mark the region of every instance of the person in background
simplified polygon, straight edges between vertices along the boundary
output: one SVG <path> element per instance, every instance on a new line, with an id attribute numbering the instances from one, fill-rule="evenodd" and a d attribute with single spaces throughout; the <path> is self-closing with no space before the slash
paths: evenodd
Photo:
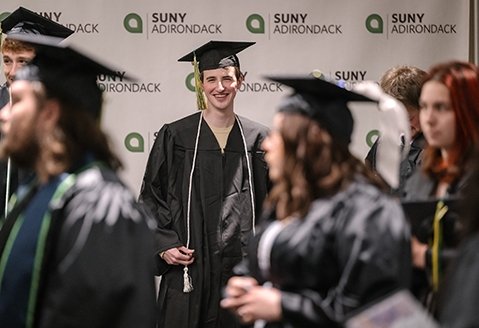
<path id="1" fill-rule="evenodd" d="M 159 131 L 149 157 L 142 184 L 139 200 L 157 221 L 157 234 L 158 274 L 162 276 L 158 299 L 159 312 L 158 327 L 194 328 L 223 327 L 227 328 L 238 327 L 234 317 L 219 306 L 222 289 L 232 274 L 232 268 L 241 261 L 245 254 L 247 237 L 254 227 L 268 189 L 267 169 L 261 145 L 268 131 L 265 126 L 235 114 L 234 100 L 244 79 L 237 53 L 255 43 L 250 42 L 211 41 L 178 60 L 194 63 L 196 90 L 199 97 L 198 106 L 201 111 L 164 126 Z"/>
<path id="2" fill-rule="evenodd" d="M 380 79 L 379 84 L 383 91 L 401 102 L 406 107 L 408 114 L 410 123 L 411 137 L 410 149 L 407 157 L 400 163 L 399 186 L 392 191 L 396 196 L 402 197 L 406 180 L 411 176 L 415 169 L 420 164 L 424 147 L 426 142 L 420 127 L 419 118 L 419 99 L 422 82 L 426 75 L 426 72 L 414 66 L 396 66 L 387 70 Z M 377 158 L 376 159 L 377 146 L 381 139 L 379 137 L 372 146 L 365 159 L 366 165 L 376 172 Z"/>
<path id="3" fill-rule="evenodd" d="M 348 151 L 354 124 L 347 101 L 370 101 L 370 99 L 320 79 L 277 77 L 273 80 L 294 88 L 295 93 L 284 100 L 274 118 L 272 130 L 263 144 L 273 186 L 266 202 L 265 226 L 250 240 L 248 258 L 234 269 L 238 275 L 229 280 L 222 306 L 234 312 L 242 323 L 270 327 L 340 327 L 351 313 L 395 290 L 408 288 L 411 267 L 409 229 L 400 205 L 385 192 L 382 182 Z"/>
<path id="4" fill-rule="evenodd" d="M 35 54 L 35 50 L 31 45 L 7 36 L 20 34 L 29 35 L 44 35 L 58 38 L 58 41 L 65 39 L 73 33 L 73 31 L 55 22 L 41 16 L 23 7 L 20 7 L 13 12 L 0 22 L 0 39 L 3 33 L 5 38 L 1 44 L 0 50 L 2 57 L 2 69 L 5 76 L 5 83 L 0 86 L 0 110 L 10 102 L 9 87 L 15 77 L 17 71 L 31 61 Z M 4 216 L 5 209 L 5 205 L 12 193 L 16 190 L 19 183 L 26 182 L 30 176 L 29 172 L 21 171 L 11 165 L 6 161 L 0 161 L 0 218 Z"/>
<path id="5" fill-rule="evenodd" d="M 36 177 L 30 184 L 19 189 L 12 198 L 16 199 L 0 230 L 0 321 L 2 327 L 16 328 L 25 327 L 145 327 L 153 328 L 155 321 L 154 249 L 153 221 L 143 214 L 133 195 L 120 180 L 116 172 L 121 168 L 121 162 L 111 149 L 107 137 L 100 128 L 100 118 L 102 111 L 102 93 L 96 82 L 97 75 L 117 76 L 115 71 L 69 47 L 61 47 L 46 37 L 30 36 L 16 36 L 19 40 L 30 43 L 35 49 L 36 55 L 30 63 L 17 72 L 11 85 L 12 103 L 0 112 L 1 131 L 3 135 L 0 145 L 0 157 L 10 157 L 19 168 L 33 170 Z"/>
<path id="6" fill-rule="evenodd" d="M 428 144 L 425 149 L 421 167 L 406 181 L 404 201 L 435 201 L 462 198 L 471 173 L 470 164 L 471 156 L 479 141 L 479 77 L 477 67 L 472 63 L 453 61 L 434 65 L 429 71 L 421 90 L 419 116 L 421 128 Z M 430 278 L 447 269 L 447 265 L 454 256 L 459 236 L 460 225 L 456 223 L 455 216 L 450 215 L 448 220 L 441 220 L 443 234 L 438 230 L 433 233 L 433 224 L 429 222 L 429 236 L 421 238 L 416 235 L 412 239 L 412 256 L 414 266 Z M 418 285 L 415 293 L 431 312 L 437 314 L 436 293 L 441 285 L 438 278 L 434 284 L 432 279 L 427 279 L 422 285 Z M 433 254 L 430 241 L 436 238 L 443 239 L 442 247 Z M 434 268 L 432 263 L 442 263 Z"/>
<path id="7" fill-rule="evenodd" d="M 477 311 L 477 305 L 479 301 L 479 281 L 477 278 L 479 275 L 479 254 L 477 250 L 479 249 L 479 193 L 477 192 L 479 187 L 479 153 L 477 149 L 475 151 L 475 157 L 470 169 L 474 172 L 469 179 L 469 183 L 464 192 L 465 196 L 462 219 L 463 229 L 462 241 L 457 253 L 457 257 L 450 267 L 449 271 L 446 275 L 446 287 L 440 298 L 440 313 L 439 320 L 441 327 L 448 328 L 455 328 L 474 327 L 478 325 L 479 319 L 479 311 Z"/>

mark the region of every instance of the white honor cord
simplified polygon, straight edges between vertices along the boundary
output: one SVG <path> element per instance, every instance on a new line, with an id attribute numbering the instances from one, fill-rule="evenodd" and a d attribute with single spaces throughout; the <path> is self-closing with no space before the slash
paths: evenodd
<path id="1" fill-rule="evenodd" d="M 201 125 L 203 118 L 203 113 L 201 113 L 198 125 L 194 151 L 191 171 L 190 171 L 188 191 L 187 212 L 187 237 L 186 248 L 189 248 L 190 240 L 190 220 L 191 204 L 192 190 L 193 178 L 196 160 L 197 156 L 200 133 L 201 129 Z M 241 124 L 237 116 L 235 114 L 235 119 L 238 123 L 243 142 L 248 172 L 248 180 L 250 188 L 250 194 L 252 210 L 252 226 L 253 232 L 255 235 L 255 208 L 253 190 L 252 178 L 252 174 L 251 167 L 248 155 L 246 140 L 244 134 Z M 189 267 L 185 266 L 184 271 L 184 291 L 185 293 L 189 292 L 193 290 L 191 279 L 188 274 L 188 268 Z"/>
<path id="2" fill-rule="evenodd" d="M 6 217 L 8 211 L 8 207 L 10 190 L 11 170 L 11 161 L 10 157 L 8 157 L 7 162 L 6 182 L 5 189 L 5 200 L 4 217 Z M 8 109 L 10 112 L 12 105 L 11 87 L 8 88 L 9 94 L 9 105 L 10 105 Z"/>
<path id="3" fill-rule="evenodd" d="M 6 180 L 5 193 L 5 200 L 4 217 L 6 217 L 8 210 L 9 196 L 10 190 L 10 186 L 11 168 L 11 161 L 10 157 L 8 157 L 7 162 Z"/>
<path id="4" fill-rule="evenodd" d="M 192 190 L 193 178 L 196 162 L 198 147 L 199 139 L 203 117 L 203 112 L 201 112 L 197 130 L 192 165 L 189 178 L 188 194 L 187 207 L 187 237 L 186 248 L 189 248 L 190 240 L 190 222 L 191 202 Z M 185 264 L 184 271 L 184 287 L 183 292 L 188 293 L 192 291 L 193 287 L 191 278 L 188 273 L 188 268 Z"/>
<path id="5" fill-rule="evenodd" d="M 252 213 L 252 225 L 253 235 L 255 235 L 255 223 L 256 225 L 255 218 L 255 206 L 253 190 L 252 175 L 251 165 L 249 159 L 246 140 L 245 137 L 243 130 L 242 125 L 238 117 L 235 114 L 235 118 L 238 123 L 238 124 L 241 134 L 244 147 L 248 173 L 248 181 L 250 189 L 250 194 Z"/>

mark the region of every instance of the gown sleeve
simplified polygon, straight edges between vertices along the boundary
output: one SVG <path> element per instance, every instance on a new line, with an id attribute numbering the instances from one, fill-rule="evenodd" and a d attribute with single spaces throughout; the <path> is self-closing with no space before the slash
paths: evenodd
<path id="1" fill-rule="evenodd" d="M 175 175 L 173 172 L 174 144 L 174 140 L 168 125 L 164 125 L 158 133 L 151 151 L 149 157 L 144 176 L 139 198 L 139 203 L 142 204 L 148 214 L 155 219 L 157 223 L 156 232 L 156 240 L 157 254 L 171 248 L 181 246 L 182 244 L 178 235 L 173 229 L 173 217 L 168 202 L 168 196 L 170 183 L 175 183 L 174 181 L 170 182 L 170 179 L 174 179 Z M 159 261 L 160 266 L 163 261 Z"/>
<path id="2" fill-rule="evenodd" d="M 340 205 L 337 209 L 343 207 L 339 214 L 332 218 L 334 227 L 329 233 L 326 225 L 319 224 L 313 228 L 312 235 L 320 236 L 326 231 L 326 241 L 321 237 L 311 239 L 307 250 L 312 262 L 320 263 L 315 270 L 319 281 L 315 284 L 330 284 L 325 288 L 283 288 L 282 293 L 283 320 L 299 327 L 334 327 L 345 320 L 348 314 L 373 300 L 394 290 L 408 287 L 410 280 L 410 256 L 409 235 L 401 208 L 393 201 L 378 200 L 379 204 L 366 206 L 359 200 L 352 198 L 347 201 L 355 205 Z M 323 239 L 319 244 L 311 241 Z"/>

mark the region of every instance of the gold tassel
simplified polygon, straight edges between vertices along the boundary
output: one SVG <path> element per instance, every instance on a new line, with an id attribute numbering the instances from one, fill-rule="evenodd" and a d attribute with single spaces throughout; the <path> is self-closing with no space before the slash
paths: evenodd
<path id="1" fill-rule="evenodd" d="M 188 272 L 188 268 L 186 265 L 183 270 L 184 270 L 184 285 L 183 292 L 186 293 L 190 293 L 192 290 L 193 292 L 193 287 L 191 278 Z"/>
<path id="2" fill-rule="evenodd" d="M 200 77 L 199 66 L 196 58 L 196 54 L 194 54 L 194 62 L 193 60 L 194 71 L 195 89 L 197 101 L 197 106 L 198 110 L 205 110 L 207 107 L 206 100 L 204 96 L 204 92 L 201 81 Z"/>
<path id="3" fill-rule="evenodd" d="M 438 291 L 440 280 L 440 262 L 439 253 L 442 247 L 442 227 L 441 220 L 447 212 L 448 208 L 443 201 L 438 201 L 434 217 L 433 226 L 433 232 L 432 255 L 432 279 L 433 291 L 436 292 Z"/>

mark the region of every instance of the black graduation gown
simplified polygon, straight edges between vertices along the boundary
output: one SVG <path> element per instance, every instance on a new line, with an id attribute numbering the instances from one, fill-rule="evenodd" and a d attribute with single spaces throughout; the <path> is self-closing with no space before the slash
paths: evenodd
<path id="1" fill-rule="evenodd" d="M 93 166 L 76 175 L 71 175 L 73 183 L 60 185 L 67 190 L 60 199 L 49 204 L 51 217 L 51 223 L 47 232 L 44 247 L 38 251 L 43 255 L 39 278 L 39 290 L 34 294 L 36 307 L 33 326 L 42 328 L 53 327 L 81 328 L 86 327 L 138 327 L 153 328 L 155 321 L 155 295 L 153 254 L 154 250 L 153 222 L 144 215 L 138 207 L 132 194 L 111 170 Z M 10 215 L 0 231 L 0 254 L 3 254 L 6 240 L 11 233 L 12 223 L 22 214 L 13 209 L 17 215 Z"/>
<path id="2" fill-rule="evenodd" d="M 448 283 L 446 287 L 446 292 L 444 296 L 444 307 L 441 312 L 440 317 L 441 328 L 456 328 L 477 327 L 479 323 L 479 312 L 477 307 L 479 296 L 479 235 L 476 234 L 465 240 L 458 252 L 458 255 L 451 272 L 446 278 Z"/>
<path id="3" fill-rule="evenodd" d="M 0 87 L 0 111 L 9 101 L 9 93 L 6 83 L 1 86 Z"/>
<path id="4" fill-rule="evenodd" d="M 190 293 L 183 293 L 183 266 L 170 266 L 158 257 L 159 263 L 159 272 L 162 276 L 158 300 L 159 308 L 159 327 L 234 327 L 235 323 L 231 314 L 219 307 L 222 288 L 232 274 L 232 268 L 245 256 L 247 235 L 252 229 L 252 208 L 244 146 L 237 121 L 230 132 L 226 146 L 222 155 L 216 137 L 203 119 L 200 135 L 191 195 L 190 242 L 189 248 L 195 250 L 195 261 L 189 267 L 194 290 Z M 188 187 L 200 113 L 194 114 L 162 127 L 158 134 L 150 154 L 139 199 L 158 221 L 157 236 L 157 253 L 187 243 L 187 211 Z M 245 136 L 251 168 L 256 215 L 259 215 L 268 187 L 267 170 L 261 144 L 267 133 L 267 128 L 243 117 L 239 117 Z"/>
<path id="5" fill-rule="evenodd" d="M 248 273 L 262 283 L 269 281 L 281 291 L 282 323 L 271 323 L 266 327 L 339 327 L 352 312 L 393 290 L 408 288 L 411 263 L 409 239 L 409 230 L 401 208 L 398 202 L 385 195 L 376 188 L 362 181 L 357 181 L 331 198 L 319 199 L 313 202 L 308 214 L 302 219 L 296 218 L 283 225 L 273 242 L 269 255 L 270 268 L 267 272 L 259 266 L 258 245 L 265 231 L 264 229 L 251 240 L 248 259 L 234 269 L 238 273 Z M 249 272 L 242 271 L 247 267 Z M 276 222 L 271 214 L 272 222 Z"/>
<path id="6" fill-rule="evenodd" d="M 430 312 L 437 315 L 437 298 L 431 294 L 432 290 L 430 281 L 431 271 L 431 252 L 429 249 L 426 254 L 426 269 L 422 270 L 417 268 L 413 268 L 413 278 L 411 288 L 412 293 L 427 307 Z M 434 195 L 438 182 L 427 175 L 419 168 L 407 181 L 404 190 L 403 200 L 410 201 L 432 201 L 437 199 Z M 442 220 L 443 228 L 447 233 L 443 242 L 442 250 L 439 254 L 442 265 L 441 271 L 446 271 L 449 263 L 455 259 L 457 246 L 460 240 L 461 226 L 457 219 L 461 212 L 454 215 L 446 216 L 446 220 Z M 449 187 L 445 199 L 461 199 L 463 190 L 467 187 L 471 172 L 466 172 L 460 179 Z M 427 243 L 433 234 L 432 221 L 428 231 L 426 226 L 421 236 L 415 236 L 423 243 Z"/>

